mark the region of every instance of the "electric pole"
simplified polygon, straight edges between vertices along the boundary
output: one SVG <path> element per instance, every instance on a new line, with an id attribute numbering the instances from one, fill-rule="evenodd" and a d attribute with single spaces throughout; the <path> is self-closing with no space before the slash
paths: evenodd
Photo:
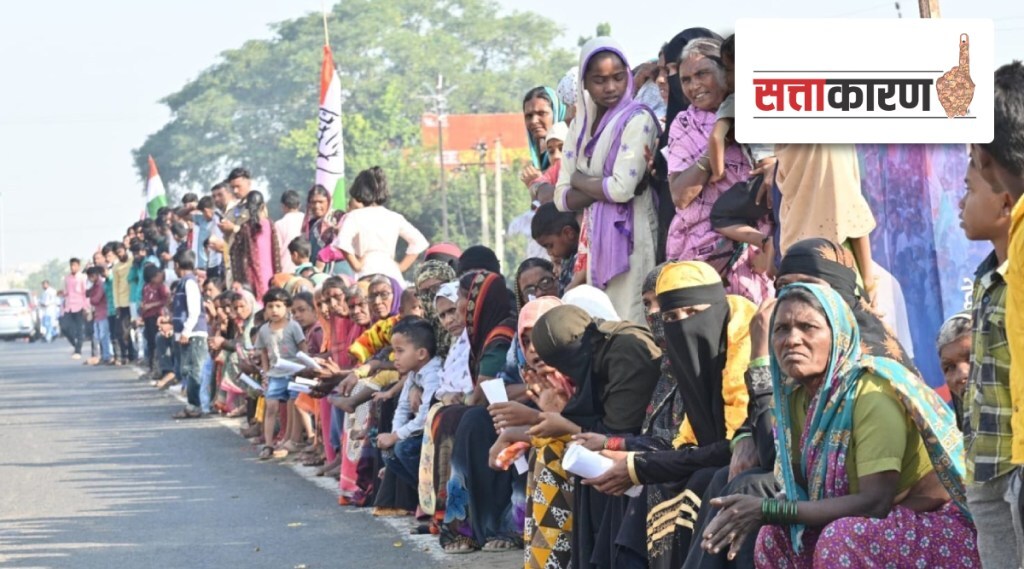
<path id="1" fill-rule="evenodd" d="M 441 196 L 442 214 L 442 232 L 444 241 L 450 241 L 447 199 L 446 176 L 444 157 L 443 128 L 447 119 L 448 97 L 457 87 L 444 88 L 443 75 L 439 74 L 435 88 L 426 87 L 430 93 L 420 97 L 431 103 L 437 121 L 438 137 L 438 156 L 440 172 L 439 183 Z"/>
<path id="2" fill-rule="evenodd" d="M 504 229 L 502 212 L 503 206 L 502 167 L 502 147 L 501 138 L 495 140 L 495 207 L 494 211 L 495 225 L 494 231 L 495 237 L 495 253 L 500 262 L 504 265 Z"/>
<path id="3" fill-rule="evenodd" d="M 940 18 L 939 0 L 918 0 L 920 15 L 921 18 Z"/>
<path id="4" fill-rule="evenodd" d="M 487 147 L 486 142 L 481 141 L 475 147 L 479 155 L 479 191 L 480 207 L 481 229 L 481 244 L 489 247 L 490 239 L 490 219 L 487 196 L 487 180 L 486 169 Z"/>

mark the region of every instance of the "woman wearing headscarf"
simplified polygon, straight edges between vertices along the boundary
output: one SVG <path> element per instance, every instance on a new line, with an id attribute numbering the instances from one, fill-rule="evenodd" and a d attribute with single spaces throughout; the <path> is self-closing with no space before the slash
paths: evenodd
<path id="1" fill-rule="evenodd" d="M 441 382 L 432 402 L 423 402 L 431 406 L 425 425 L 419 475 L 419 488 L 420 508 L 424 514 L 431 516 L 435 515 L 439 486 L 445 489 L 443 482 L 438 485 L 435 481 L 447 480 L 450 474 L 447 462 L 438 462 L 435 472 L 435 457 L 446 460 L 450 454 L 450 448 L 443 454 L 435 450 L 444 446 L 444 438 L 435 446 L 434 438 L 435 428 L 440 424 L 435 422 L 436 415 L 447 406 L 461 404 L 474 388 L 473 378 L 469 370 L 470 342 L 465 330 L 465 318 L 460 318 L 456 311 L 459 300 L 459 281 L 452 281 L 439 286 L 433 303 L 439 320 L 447 333 L 456 339 L 450 348 L 443 364 Z M 442 520 L 444 502 L 442 498 L 441 504 Z"/>
<path id="2" fill-rule="evenodd" d="M 273 223 L 267 215 L 262 194 L 257 191 L 252 191 L 246 197 L 243 204 L 248 213 L 248 218 L 242 223 L 233 239 L 229 256 L 232 264 L 232 275 L 235 281 L 249 285 L 257 298 L 262 298 L 268 289 L 270 279 L 280 271 L 280 260 L 279 243 Z"/>
<path id="3" fill-rule="evenodd" d="M 434 330 L 437 347 L 436 355 L 441 358 L 446 358 L 453 339 L 441 322 L 436 309 L 435 299 L 441 286 L 455 279 L 455 270 L 446 262 L 439 260 L 426 260 L 417 267 L 414 282 L 417 294 L 424 311 L 423 317 L 430 322 Z"/>
<path id="4" fill-rule="evenodd" d="M 510 446 L 517 445 L 509 450 L 532 448 L 526 488 L 526 516 L 523 537 L 525 544 L 525 568 L 530 569 L 566 569 L 570 566 L 573 495 L 573 482 L 560 463 L 571 437 L 530 437 L 526 429 L 536 422 L 540 412 L 561 412 L 574 391 L 571 381 L 553 368 L 544 364 L 537 355 L 530 340 L 532 329 L 543 314 L 563 304 L 557 297 L 545 296 L 527 303 L 520 312 L 517 333 L 518 354 L 522 354 L 520 361 L 521 374 L 530 386 L 530 393 L 539 410 L 520 406 L 516 402 L 492 404 L 488 409 L 500 434 L 498 442 L 491 449 L 492 467 L 508 471 L 512 458 L 497 465 L 497 457 Z"/>
<path id="5" fill-rule="evenodd" d="M 786 499 L 781 500 L 732 495 L 715 501 L 722 510 L 708 528 L 703 546 L 711 550 L 725 550 L 759 528 L 754 565 L 763 568 L 800 568 L 840 566 L 979 567 L 975 528 L 965 505 L 963 447 L 952 412 L 922 380 L 891 359 L 863 354 L 857 321 L 846 301 L 833 288 L 800 282 L 782 289 L 771 321 L 772 368 L 780 468 Z"/>
<path id="6" fill-rule="evenodd" d="M 828 285 L 836 291 L 852 310 L 857 321 L 866 354 L 878 357 L 885 357 L 896 361 L 913 373 L 920 375 L 911 358 L 890 328 L 871 310 L 871 300 L 859 284 L 855 261 L 850 251 L 841 245 L 822 238 L 812 238 L 800 241 L 790 246 L 783 257 L 776 278 L 776 284 L 780 287 L 797 282 L 803 282 Z"/>
<path id="7" fill-rule="evenodd" d="M 639 433 L 645 419 L 647 404 L 660 377 L 659 364 L 661 353 L 647 329 L 627 322 L 609 322 L 595 320 L 579 307 L 559 306 L 544 314 L 537 322 L 531 334 L 532 345 L 540 359 L 572 380 L 576 389 L 561 413 L 541 413 L 540 422 L 529 431 L 533 437 L 559 437 L 587 432 L 609 435 L 634 435 Z M 574 487 L 572 561 L 573 567 L 614 567 L 617 563 L 613 541 L 599 535 L 605 517 L 622 516 L 627 502 L 625 498 L 605 495 L 578 484 Z"/>
<path id="8" fill-rule="evenodd" d="M 566 109 L 554 89 L 544 86 L 532 88 L 526 94 L 523 101 L 523 112 L 529 145 L 531 162 L 521 173 L 520 180 L 528 187 L 551 165 L 546 146 L 546 138 L 553 125 L 565 120 Z"/>
<path id="9" fill-rule="evenodd" d="M 463 316 L 469 347 L 468 367 L 473 386 L 467 395 L 450 399 L 452 403 L 435 412 L 430 428 L 434 450 L 432 479 L 435 521 L 439 524 L 442 546 L 448 553 L 464 553 L 480 548 L 500 550 L 516 545 L 521 535 L 522 511 L 518 512 L 518 527 L 511 507 L 512 475 L 494 476 L 488 469 L 487 454 L 496 437 L 479 383 L 497 377 L 504 367 L 516 325 L 509 294 L 502 275 L 486 272 L 470 272 L 460 277 L 457 310 Z"/>
<path id="10" fill-rule="evenodd" d="M 665 83 L 668 96 L 664 121 L 664 125 L 672 125 L 679 113 L 687 109 L 690 103 L 683 91 L 678 75 L 678 60 L 689 41 L 699 38 L 711 38 L 722 39 L 719 35 L 705 28 L 688 28 L 675 36 L 663 46 L 659 58 L 659 82 Z M 654 189 L 657 197 L 657 262 L 664 262 L 666 241 L 669 228 L 676 213 L 668 183 L 668 164 L 662 151 L 669 144 L 669 129 L 665 128 L 659 138 L 656 147 L 651 149 L 653 168 L 651 172 L 651 185 Z"/>
<path id="11" fill-rule="evenodd" d="M 662 485 L 656 491 L 668 498 L 648 509 L 646 533 L 633 543 L 626 534 L 619 538 L 632 551 L 642 550 L 645 542 L 650 567 L 679 567 L 685 558 L 692 536 L 693 525 L 705 489 L 718 469 L 730 463 L 730 440 L 746 418 L 748 397 L 744 377 L 750 358 L 749 322 L 756 309 L 753 303 L 739 296 L 727 295 L 717 272 L 707 264 L 696 260 L 669 264 L 659 274 L 656 289 L 666 340 L 666 349 L 686 411 L 686 416 L 669 450 L 640 451 L 613 454 L 617 462 L 607 474 L 587 482 L 603 492 L 619 494 L 633 485 Z"/>
<path id="12" fill-rule="evenodd" d="M 652 194 L 647 189 L 647 161 L 645 152 L 654 147 L 660 131 L 659 121 L 648 108 L 633 100 L 633 78 L 622 48 L 610 38 L 599 36 L 582 47 L 580 62 L 579 111 L 569 130 L 553 201 L 560 211 L 583 211 L 576 272 L 586 271 L 586 282 L 608 293 L 619 315 L 628 320 L 643 322 L 643 312 L 640 299 L 641 279 L 655 266 L 655 241 L 656 219 Z"/>
<path id="13" fill-rule="evenodd" d="M 724 177 L 717 181 L 711 181 L 710 159 L 707 155 L 710 135 L 716 120 L 716 112 L 728 93 L 720 51 L 721 41 L 713 39 L 699 39 L 689 42 L 679 61 L 679 79 L 686 94 L 695 100 L 685 111 L 679 113 L 669 127 L 668 166 L 670 192 L 677 211 L 667 235 L 666 256 L 668 260 L 699 260 L 713 264 L 727 283 L 727 293 L 742 295 L 757 304 L 774 293 L 768 276 L 754 272 L 755 249 L 719 235 L 712 226 L 711 211 L 721 196 L 734 185 L 748 179 L 751 165 L 739 145 L 734 143 L 726 148 Z M 766 231 L 768 220 L 766 215 L 759 224 Z"/>
<path id="14" fill-rule="evenodd" d="M 611 300 L 606 293 L 592 286 L 583 284 L 576 287 L 563 295 L 562 300 L 567 304 L 580 307 L 593 317 L 599 319 L 607 321 L 618 321 L 622 319 L 616 312 Z"/>

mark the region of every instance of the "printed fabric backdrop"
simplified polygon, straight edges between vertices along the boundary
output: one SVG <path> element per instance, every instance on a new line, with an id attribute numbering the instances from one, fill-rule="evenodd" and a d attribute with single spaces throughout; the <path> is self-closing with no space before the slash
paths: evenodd
<path id="1" fill-rule="evenodd" d="M 893 274 L 902 287 L 913 341 L 915 360 L 927 383 L 948 398 L 938 359 L 935 343 L 938 330 L 945 318 L 970 306 L 974 270 L 992 248 L 988 243 L 972 243 L 965 238 L 959 223 L 958 203 L 964 192 L 964 178 L 968 161 L 967 148 L 962 145 L 857 145 L 863 191 L 876 217 L 877 227 L 871 235 L 873 259 Z"/>

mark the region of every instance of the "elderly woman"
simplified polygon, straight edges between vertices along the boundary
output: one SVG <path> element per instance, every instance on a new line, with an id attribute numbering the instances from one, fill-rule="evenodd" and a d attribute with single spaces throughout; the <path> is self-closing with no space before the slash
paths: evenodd
<path id="1" fill-rule="evenodd" d="M 666 253 L 667 260 L 701 260 L 713 265 L 726 280 L 728 293 L 742 295 L 757 304 L 772 296 L 773 290 L 767 277 L 753 271 L 754 248 L 742 246 L 721 236 L 711 226 L 711 209 L 726 190 L 749 177 L 751 166 L 742 149 L 735 143 L 726 148 L 724 178 L 712 183 L 708 144 L 715 122 L 717 109 L 728 94 L 724 69 L 720 56 L 721 40 L 700 38 L 688 42 L 679 60 L 678 79 L 686 96 L 693 103 L 684 111 L 679 113 L 669 127 L 668 166 L 670 189 L 677 213 L 668 230 Z"/>
<path id="2" fill-rule="evenodd" d="M 745 495 L 715 499 L 715 506 L 723 508 L 704 534 L 704 548 L 714 551 L 734 548 L 749 533 L 759 530 L 754 561 L 758 568 L 899 566 L 904 567 L 979 567 L 975 529 L 967 513 L 963 481 L 963 446 L 950 411 L 927 385 L 894 361 L 862 354 L 859 328 L 850 307 L 833 288 L 799 282 L 781 290 L 771 324 L 772 366 L 780 468 L 786 499 L 762 499 Z"/>
<path id="3" fill-rule="evenodd" d="M 962 425 L 963 417 L 963 398 L 967 385 L 970 369 L 972 337 L 972 318 L 969 312 L 965 311 L 954 315 L 944 322 L 939 331 L 936 343 L 945 382 L 949 391 L 951 403 L 955 413 L 958 427 Z"/>
<path id="4" fill-rule="evenodd" d="M 622 49 L 610 38 L 600 36 L 583 45 L 580 61 L 580 83 L 577 102 L 579 111 L 569 130 L 553 200 L 560 211 L 583 211 L 576 273 L 585 271 L 587 283 L 607 292 L 620 316 L 635 323 L 644 321 L 640 295 L 643 277 L 655 266 L 656 218 L 652 194 L 648 189 L 646 152 L 654 148 L 660 129 L 658 121 L 649 109 L 633 100 L 633 77 Z"/>
<path id="5" fill-rule="evenodd" d="M 645 419 L 647 404 L 660 377 L 659 362 L 661 353 L 647 330 L 635 324 L 595 320 L 583 310 L 574 306 L 559 306 L 544 314 L 537 322 L 531 334 L 532 344 L 539 358 L 571 380 L 576 389 L 561 413 L 544 412 L 540 416 L 540 421 L 530 429 L 530 436 L 554 438 L 588 432 L 606 435 L 634 435 L 639 433 Z M 628 500 L 621 496 L 610 496 L 577 485 L 574 490 L 572 541 L 573 567 L 616 567 L 616 545 L 605 534 L 610 518 L 622 518 Z"/>

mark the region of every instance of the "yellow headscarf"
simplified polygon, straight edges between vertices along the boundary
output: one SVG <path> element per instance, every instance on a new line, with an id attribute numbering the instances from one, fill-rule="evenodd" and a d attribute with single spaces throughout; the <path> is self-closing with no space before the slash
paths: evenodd
<path id="1" fill-rule="evenodd" d="M 749 323 L 758 308 L 752 302 L 740 296 L 726 295 L 720 275 L 708 264 L 698 261 L 685 261 L 667 264 L 658 276 L 656 287 L 662 314 L 675 308 L 711 304 L 710 308 L 679 322 L 665 323 L 668 352 L 683 398 L 686 416 L 673 443 L 678 448 L 686 445 L 707 444 L 723 437 L 728 441 L 747 418 L 749 397 L 744 378 L 750 359 Z M 717 371 L 703 366 L 713 365 L 721 352 L 709 356 L 700 350 L 712 350 L 721 340 L 722 326 L 725 330 L 725 359 L 721 374 L 721 395 L 724 408 L 720 411 L 709 407 L 714 394 L 708 393 L 702 381 Z M 694 422 L 699 420 L 703 433 L 699 442 Z M 709 424 L 713 419 L 725 424 Z M 707 337 L 697 338 L 702 332 Z"/>

